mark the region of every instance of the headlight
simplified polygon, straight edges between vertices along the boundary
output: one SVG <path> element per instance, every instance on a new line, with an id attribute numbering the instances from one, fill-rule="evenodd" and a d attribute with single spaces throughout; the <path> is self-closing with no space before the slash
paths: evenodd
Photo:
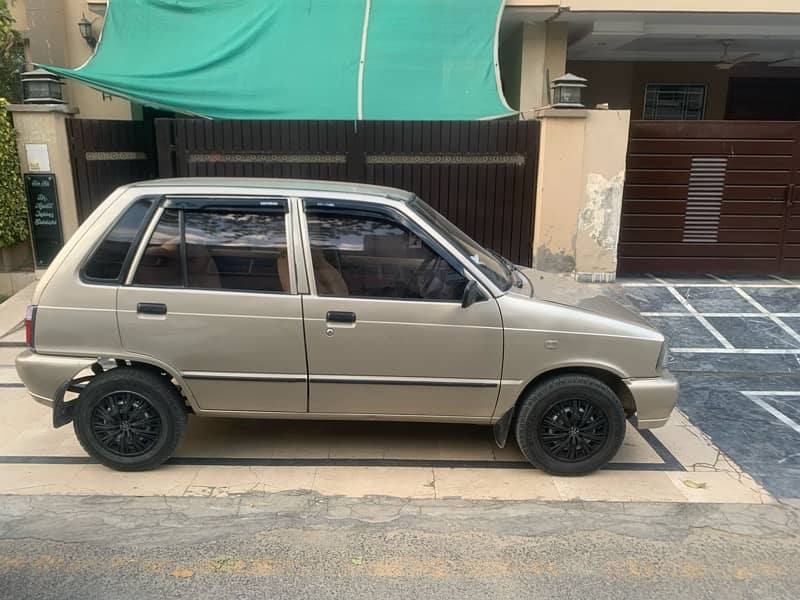
<path id="1" fill-rule="evenodd" d="M 668 360 L 668 346 L 666 341 L 662 343 L 660 352 L 658 358 L 656 367 L 658 371 L 659 370 L 666 368 Z"/>

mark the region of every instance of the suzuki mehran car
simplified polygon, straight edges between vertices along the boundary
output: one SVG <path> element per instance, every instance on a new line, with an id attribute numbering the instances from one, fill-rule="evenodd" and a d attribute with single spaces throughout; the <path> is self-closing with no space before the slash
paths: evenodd
<path id="1" fill-rule="evenodd" d="M 604 466 L 621 447 L 628 418 L 643 429 L 664 426 L 676 402 L 677 383 L 665 368 L 665 338 L 635 313 L 587 288 L 519 267 L 479 245 L 418 197 L 396 189 L 331 182 L 216 178 L 149 181 L 120 188 L 103 202 L 68 241 L 38 284 L 26 320 L 28 349 L 15 360 L 19 374 L 34 399 L 52 408 L 54 427 L 71 423 L 83 448 L 101 463 L 118 470 L 142 470 L 159 466 L 175 452 L 191 413 L 200 417 L 420 421 L 483 424 L 491 427 L 500 447 L 512 434 L 529 463 L 552 474 L 584 474 Z"/>

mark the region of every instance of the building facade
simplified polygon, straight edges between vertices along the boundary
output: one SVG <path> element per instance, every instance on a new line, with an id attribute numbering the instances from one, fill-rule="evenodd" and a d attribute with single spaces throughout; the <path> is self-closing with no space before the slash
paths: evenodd
<path id="1" fill-rule="evenodd" d="M 509 104 L 525 119 L 539 119 L 541 126 L 532 255 L 538 269 L 573 272 L 581 280 L 608 281 L 621 272 L 800 274 L 800 104 L 795 100 L 800 89 L 800 3 L 791 0 L 507 0 L 500 22 L 497 50 L 502 87 Z M 107 2 L 78 0 L 17 0 L 11 8 L 25 39 L 27 61 L 76 68 L 92 56 L 91 38 L 100 38 Z M 79 118 L 150 121 L 155 112 L 69 81 L 64 96 Z M 589 110 L 551 110 L 551 81 L 568 72 L 588 79 L 583 101 Z M 92 23 L 92 36 L 81 35 L 78 23 L 84 18 Z M 69 195 L 71 174 L 59 178 Z"/>
<path id="2" fill-rule="evenodd" d="M 83 0 L 14 0 L 9 2 L 9 8 L 24 41 L 26 61 L 29 69 L 33 63 L 40 63 L 76 67 L 87 61 L 92 55 L 93 47 L 81 34 L 78 24 L 83 17 L 91 23 L 94 38 L 99 40 L 108 0 L 87 1 Z M 132 119 L 131 102 L 121 98 L 116 98 L 68 80 L 64 87 L 64 96 L 67 103 L 78 110 L 78 117 L 102 119 Z"/>
<path id="3" fill-rule="evenodd" d="M 589 79 L 585 103 L 590 107 L 606 103 L 611 109 L 630 109 L 632 119 L 655 120 L 800 120 L 800 105 L 793 100 L 800 89 L 800 4 L 792 0 L 653 0 L 646 2 L 631 0 L 507 0 L 500 36 L 500 61 L 505 91 L 510 103 L 525 112 L 547 103 L 547 82 L 567 71 Z"/>

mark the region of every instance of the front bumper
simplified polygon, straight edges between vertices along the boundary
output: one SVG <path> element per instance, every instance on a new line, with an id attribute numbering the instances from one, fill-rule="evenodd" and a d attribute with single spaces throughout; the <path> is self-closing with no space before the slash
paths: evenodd
<path id="1" fill-rule="evenodd" d="M 668 370 L 664 369 L 658 378 L 629 379 L 624 381 L 635 402 L 636 409 L 637 425 L 639 429 L 649 429 L 661 427 L 666 424 L 677 402 L 679 387 L 678 382 Z"/>

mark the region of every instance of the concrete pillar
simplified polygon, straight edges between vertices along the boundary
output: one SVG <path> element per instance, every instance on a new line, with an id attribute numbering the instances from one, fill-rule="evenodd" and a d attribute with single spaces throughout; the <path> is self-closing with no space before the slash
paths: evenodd
<path id="1" fill-rule="evenodd" d="M 616 278 L 617 252 L 627 151 L 630 111 L 568 110 L 547 108 L 536 112 L 541 124 L 541 134 L 533 247 L 534 267 L 544 271 L 574 273 L 579 281 L 612 281 Z"/>
<path id="2" fill-rule="evenodd" d="M 46 172 L 55 174 L 62 230 L 65 243 L 75 232 L 79 225 L 76 196 L 70 160 L 70 150 L 66 129 L 66 119 L 78 111 L 73 108 L 62 104 L 44 105 L 8 105 L 17 135 L 17 142 L 22 174 L 43 172 L 28 163 L 26 144 L 46 144 L 50 167 Z"/>
<path id="3" fill-rule="evenodd" d="M 567 44 L 567 23 L 525 23 L 522 29 L 519 98 L 519 109 L 524 112 L 548 105 L 548 74 L 551 81 L 566 72 Z"/>

